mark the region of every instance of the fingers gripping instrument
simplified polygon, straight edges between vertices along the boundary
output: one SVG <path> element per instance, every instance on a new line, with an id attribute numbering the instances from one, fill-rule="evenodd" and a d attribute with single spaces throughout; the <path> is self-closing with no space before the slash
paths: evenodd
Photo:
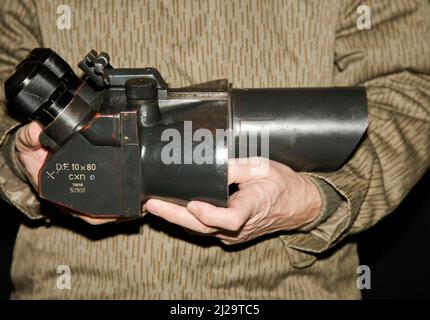
<path id="1" fill-rule="evenodd" d="M 343 164 L 357 146 L 367 127 L 366 93 L 363 87 L 242 89 L 234 89 L 224 79 L 186 88 L 169 88 L 157 70 L 152 68 L 116 69 L 111 66 L 108 54 L 91 51 L 78 65 L 84 73 L 82 80 L 78 78 L 67 63 L 51 49 L 35 48 L 17 67 L 14 73 L 5 83 L 5 92 L 10 108 L 25 118 L 40 121 L 45 128 L 39 139 L 50 151 L 39 175 L 39 193 L 42 198 L 86 215 L 98 217 L 136 217 L 141 215 L 141 205 L 151 197 L 183 204 L 190 200 L 203 200 L 219 206 L 226 206 L 228 198 L 228 158 L 262 156 L 286 164 L 298 171 L 334 171 Z"/>

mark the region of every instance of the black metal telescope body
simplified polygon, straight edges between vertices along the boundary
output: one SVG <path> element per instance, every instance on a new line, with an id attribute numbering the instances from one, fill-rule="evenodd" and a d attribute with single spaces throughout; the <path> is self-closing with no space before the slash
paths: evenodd
<path id="1" fill-rule="evenodd" d="M 39 173 L 39 193 L 42 198 L 85 215 L 100 217 L 140 217 L 142 203 L 151 198 L 157 198 L 183 204 L 190 200 L 203 200 L 219 206 L 226 206 L 228 202 L 228 162 L 230 158 L 261 156 L 286 164 L 298 171 L 334 171 L 342 165 L 357 146 L 367 127 L 366 91 L 361 87 L 234 89 L 225 79 L 187 88 L 169 88 L 157 70 L 152 68 L 130 69 L 115 69 L 109 64 L 109 55 L 92 51 L 78 64 L 85 74 L 80 80 L 66 62 L 51 49 L 35 48 L 17 67 L 14 74 L 5 82 L 5 91 L 9 106 L 26 118 L 39 121 L 45 126 L 39 141 L 51 150 Z"/>

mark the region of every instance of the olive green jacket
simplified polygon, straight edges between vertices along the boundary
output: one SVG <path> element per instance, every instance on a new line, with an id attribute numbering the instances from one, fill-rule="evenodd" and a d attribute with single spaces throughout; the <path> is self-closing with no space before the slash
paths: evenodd
<path id="1" fill-rule="evenodd" d="M 68 62 L 75 64 L 91 49 L 110 52 L 115 67 L 135 67 L 150 66 L 158 68 L 172 86 L 184 86 L 226 77 L 237 87 L 271 87 L 363 85 L 367 87 L 370 125 L 366 136 L 349 161 L 338 171 L 331 173 L 309 173 L 320 188 L 324 207 L 317 221 L 300 230 L 270 235 L 246 244 L 230 247 L 210 238 L 192 235 L 151 215 L 137 221 L 101 226 L 89 226 L 41 201 L 20 170 L 14 154 L 14 132 L 19 124 L 5 112 L 4 89 L 0 90 L 0 195 L 27 216 L 18 233 L 13 257 L 12 276 L 15 287 L 13 298 L 197 298 L 265 298 L 286 299 L 317 298 L 361 298 L 356 284 L 358 260 L 356 246 L 347 236 L 366 230 L 395 209 L 427 169 L 430 159 L 430 8 L 428 0 L 366 1 L 371 10 L 371 29 L 357 29 L 359 1 L 321 0 L 264 1 L 256 0 L 224 1 L 71 1 L 67 0 L 39 1 L 3 0 L 0 4 L 0 87 L 32 47 L 49 47 L 57 51 Z M 71 289 L 59 290 L 57 268 L 67 264 L 71 271 Z M 70 7 L 71 29 L 59 29 L 56 22 L 69 12 L 62 5 Z"/>

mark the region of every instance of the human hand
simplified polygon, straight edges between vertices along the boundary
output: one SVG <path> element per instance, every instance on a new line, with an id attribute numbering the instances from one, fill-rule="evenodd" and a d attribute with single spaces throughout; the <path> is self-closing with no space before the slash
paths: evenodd
<path id="1" fill-rule="evenodd" d="M 38 178 L 39 172 L 47 156 L 48 152 L 39 142 L 39 136 L 43 129 L 40 123 L 34 121 L 18 129 L 16 136 L 15 147 L 16 147 L 17 157 L 25 174 L 36 189 L 38 189 Z M 72 213 L 70 213 L 80 218 L 90 224 L 96 225 L 114 221 L 116 219 L 97 218 L 93 218 Z"/>
<path id="2" fill-rule="evenodd" d="M 181 226 L 195 233 L 213 236 L 219 239 L 226 244 L 234 244 L 244 242 L 274 232 L 296 229 L 315 220 L 319 214 L 322 203 L 321 196 L 317 188 L 310 180 L 294 171 L 286 165 L 273 161 L 261 158 L 255 160 L 268 162 L 267 170 L 262 174 L 253 173 L 255 166 L 255 161 L 248 161 L 244 163 L 243 159 L 231 159 L 229 165 L 228 184 L 237 183 L 240 189 L 230 197 L 228 208 L 222 208 L 200 201 L 190 201 L 185 207 L 159 200 L 151 199 L 144 206 L 148 211 L 170 222 Z"/>

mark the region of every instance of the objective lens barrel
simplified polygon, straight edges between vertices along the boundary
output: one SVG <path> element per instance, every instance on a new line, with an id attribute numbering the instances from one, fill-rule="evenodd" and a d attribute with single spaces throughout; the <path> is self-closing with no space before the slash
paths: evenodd
<path id="1" fill-rule="evenodd" d="M 263 156 L 288 165 L 298 171 L 334 171 L 342 165 L 357 145 L 367 127 L 366 90 L 362 87 L 335 87 L 333 88 L 297 88 L 275 89 L 233 89 L 230 93 L 230 106 L 232 137 L 229 151 L 230 157 L 241 158 L 243 153 L 246 156 Z"/>

